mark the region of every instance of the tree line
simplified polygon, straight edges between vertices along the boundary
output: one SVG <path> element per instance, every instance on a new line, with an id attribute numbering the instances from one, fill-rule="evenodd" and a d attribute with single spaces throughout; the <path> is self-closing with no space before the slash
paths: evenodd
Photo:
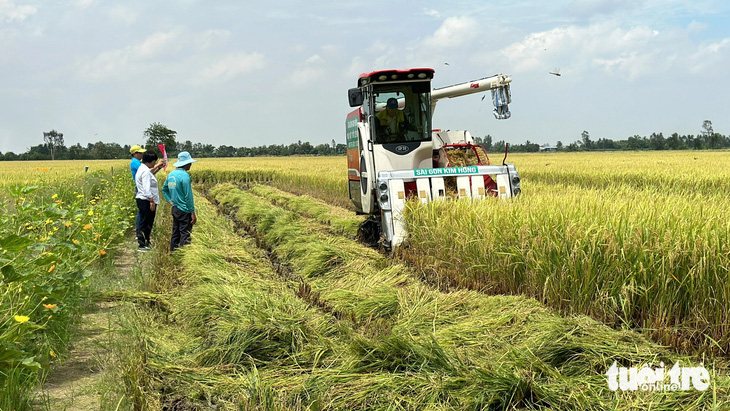
<path id="1" fill-rule="evenodd" d="M 702 125 L 702 131 L 695 135 L 681 135 L 676 133 L 666 136 L 661 132 L 653 133 L 649 136 L 634 135 L 624 140 L 615 140 L 604 138 L 592 140 L 589 131 L 583 131 L 579 140 L 566 145 L 560 141 L 552 148 L 556 151 L 602 151 L 625 150 L 693 150 L 730 148 L 730 136 L 725 136 L 714 131 L 711 120 L 705 120 Z M 474 137 L 476 144 L 482 144 L 488 152 L 504 152 L 505 146 L 505 141 L 492 142 L 493 138 L 489 135 L 483 137 Z M 536 152 L 541 151 L 541 145 L 528 140 L 522 144 L 510 144 L 509 152 Z"/>
<path id="2" fill-rule="evenodd" d="M 159 123 L 152 123 L 143 133 L 146 149 L 157 149 L 157 145 L 164 144 L 169 158 L 175 157 L 179 152 L 187 151 L 194 157 L 242 157 L 265 156 L 318 155 L 324 156 L 346 155 L 347 145 L 334 140 L 329 144 L 312 145 L 311 143 L 299 141 L 286 145 L 280 144 L 265 145 L 254 147 L 237 147 L 226 145 L 215 146 L 211 144 L 194 143 L 189 140 L 179 143 L 177 139 L 177 132 Z M 615 140 L 603 138 L 592 140 L 588 131 L 582 131 L 580 139 L 566 145 L 559 141 L 553 149 L 560 151 L 656 150 L 715 149 L 730 148 L 730 137 L 714 132 L 711 120 L 705 120 L 702 125 L 702 131 L 696 135 L 681 135 L 674 133 L 666 137 L 660 132 L 645 136 L 634 135 L 624 140 Z M 0 161 L 26 160 L 87 159 L 122 159 L 130 157 L 129 150 L 132 144 L 105 143 L 100 141 L 83 146 L 78 143 L 68 147 L 64 143 L 64 134 L 55 130 L 43 133 L 43 143 L 30 147 L 26 153 L 16 154 L 12 152 L 0 153 Z M 474 137 L 475 143 L 483 145 L 488 152 L 504 152 L 506 143 L 503 139 L 494 143 L 491 134 L 483 137 Z M 541 150 L 541 145 L 528 140 L 521 144 L 510 144 L 509 152 L 537 152 Z"/>
<path id="3" fill-rule="evenodd" d="M 226 145 L 215 146 L 211 144 L 195 143 L 189 140 L 182 142 L 177 142 L 177 132 L 159 123 L 152 123 L 143 133 L 145 149 L 158 151 L 157 145 L 164 144 L 169 158 L 175 158 L 179 152 L 188 151 L 194 158 L 219 157 L 285 156 L 300 155 L 319 155 L 323 156 L 346 155 L 346 144 L 337 144 L 335 140 L 328 144 L 322 144 L 314 145 L 308 142 L 299 141 L 287 145 L 279 144 L 264 145 L 255 147 L 237 147 Z M 67 147 L 64 143 L 64 134 L 54 130 L 43 133 L 43 143 L 30 147 L 26 153 L 17 154 L 12 152 L 0 153 L 0 160 L 10 161 L 17 160 L 43 160 L 110 159 L 123 159 L 130 158 L 129 149 L 136 143 L 122 145 L 115 143 L 96 142 L 85 145 L 77 144 Z"/>

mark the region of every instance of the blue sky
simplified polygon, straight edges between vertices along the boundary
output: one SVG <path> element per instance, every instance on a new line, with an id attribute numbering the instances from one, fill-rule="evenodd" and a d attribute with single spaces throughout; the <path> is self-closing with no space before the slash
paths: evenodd
<path id="1" fill-rule="evenodd" d="M 308 141 L 314 143 L 345 142 L 346 90 L 355 86 L 358 73 L 380 69 L 426 67 L 435 68 L 434 88 L 501 73 L 512 75 L 512 119 L 501 121 L 493 119 L 489 100 L 476 95 L 440 102 L 434 118 L 434 128 L 470 130 L 476 136 L 488 135 L 511 142 L 567 143 L 578 140 L 584 129 L 594 138 L 620 139 L 655 132 L 693 134 L 700 132 L 703 120 L 711 120 L 716 131 L 730 135 L 730 5 L 720 0 L 576 0 L 560 2 L 526 1 L 308 1 L 198 1 L 0 0 L 0 151 L 21 152 L 42 141 L 42 132 L 55 129 L 64 133 L 67 145 L 100 141 L 128 144 L 142 143 L 144 128 L 157 121 L 178 132 L 178 139 L 217 145 L 250 146 Z M 563 76 L 548 74 L 557 68 Z"/>

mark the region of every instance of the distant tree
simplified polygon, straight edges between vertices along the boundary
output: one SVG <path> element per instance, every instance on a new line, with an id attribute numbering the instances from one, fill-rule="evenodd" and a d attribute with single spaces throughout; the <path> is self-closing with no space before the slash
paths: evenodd
<path id="1" fill-rule="evenodd" d="M 43 132 L 43 137 L 44 143 L 48 146 L 51 158 L 51 160 L 55 160 L 56 150 L 60 147 L 64 146 L 64 142 L 63 133 L 59 133 L 55 129 L 48 132 Z"/>
<path id="2" fill-rule="evenodd" d="M 562 150 L 563 146 L 563 145 L 562 141 L 557 141 L 557 142 L 556 146 L 557 150 Z"/>
<path id="3" fill-rule="evenodd" d="M 717 149 L 722 147 L 724 138 L 721 134 L 714 132 L 713 126 L 711 120 L 704 120 L 702 126 L 703 131 L 701 133 L 704 141 L 705 141 L 708 148 L 713 149 Z"/>
<path id="4" fill-rule="evenodd" d="M 708 136 L 714 133 L 712 122 L 709 120 L 704 120 L 702 126 L 703 131 L 702 132 L 703 135 Z"/>
<path id="5" fill-rule="evenodd" d="M 232 146 L 222 145 L 216 149 L 214 153 L 216 157 L 234 157 L 236 154 L 236 148 Z"/>
<path id="6" fill-rule="evenodd" d="M 575 142 L 571 143 L 567 146 L 566 151 L 579 151 L 580 149 L 579 143 L 578 142 Z"/>
<path id="7" fill-rule="evenodd" d="M 492 149 L 492 136 L 488 134 L 483 138 L 482 143 L 483 147 L 488 151 Z"/>
<path id="8" fill-rule="evenodd" d="M 641 136 L 635 135 L 630 137 L 629 137 L 627 141 L 627 149 L 632 150 L 638 150 L 643 148 L 643 144 Z"/>
<path id="9" fill-rule="evenodd" d="M 702 135 L 697 135 L 693 140 L 693 145 L 692 143 L 693 148 L 698 150 L 703 148 L 703 146 L 704 144 Z"/>
<path id="10" fill-rule="evenodd" d="M 683 143 L 679 135 L 675 132 L 668 138 L 666 140 L 667 147 L 672 150 L 678 150 L 683 148 Z"/>
<path id="11" fill-rule="evenodd" d="M 159 123 L 152 123 L 144 132 L 144 136 L 146 139 L 146 146 L 147 150 L 155 150 L 159 144 L 164 144 L 167 152 L 177 152 L 176 132 Z"/>
<path id="12" fill-rule="evenodd" d="M 657 150 L 664 150 L 665 148 L 665 139 L 663 135 L 664 134 L 660 132 L 658 133 L 653 133 L 651 134 L 649 139 L 651 146 L 652 149 Z"/>
<path id="13" fill-rule="evenodd" d="M 581 134 L 581 142 L 584 148 L 584 149 L 589 150 L 593 149 L 593 143 L 590 138 L 589 132 L 584 130 Z"/>
<path id="14" fill-rule="evenodd" d="M 91 157 L 89 151 L 78 143 L 68 148 L 68 159 L 87 159 Z M 128 148 L 127 151 L 128 154 Z"/>
<path id="15" fill-rule="evenodd" d="M 51 147 L 47 144 L 40 144 L 35 146 L 30 147 L 27 152 L 20 155 L 20 160 L 47 160 L 51 159 Z"/>
<path id="16" fill-rule="evenodd" d="M 189 152 L 189 153 L 193 151 L 193 144 L 190 140 L 186 140 L 185 142 L 179 145 L 178 145 L 177 149 L 178 148 L 180 152 L 186 151 Z"/>
<path id="17" fill-rule="evenodd" d="M 329 155 L 333 149 L 334 148 L 327 144 L 320 144 L 316 146 L 313 149 L 312 153 L 318 155 L 325 155 L 323 156 Z"/>
<path id="18" fill-rule="evenodd" d="M 505 144 L 506 144 L 504 140 L 499 140 L 501 141 L 498 141 L 492 145 L 492 152 L 504 152 L 505 148 Z"/>

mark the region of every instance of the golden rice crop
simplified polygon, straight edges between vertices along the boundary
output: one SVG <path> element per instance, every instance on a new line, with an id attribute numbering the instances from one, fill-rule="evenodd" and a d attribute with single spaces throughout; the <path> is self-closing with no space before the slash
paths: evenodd
<path id="1" fill-rule="evenodd" d="M 730 168 L 725 167 L 726 152 L 669 152 L 553 153 L 510 154 L 507 161 L 515 163 L 522 179 L 523 197 L 517 201 L 451 202 L 412 209 L 407 219 L 411 246 L 406 252 L 425 269 L 449 273 L 453 281 L 497 292 L 530 294 L 568 313 L 587 313 L 606 322 L 647 329 L 660 341 L 690 350 L 697 347 L 730 349 L 727 308 L 730 291 L 728 287 L 728 225 L 724 221 L 730 213 L 730 203 L 724 193 L 730 189 Z M 238 159 L 199 167 L 217 181 L 239 181 L 236 176 L 245 175 L 247 180 L 264 182 L 292 192 L 320 198 L 329 203 L 348 206 L 344 158 Z"/>

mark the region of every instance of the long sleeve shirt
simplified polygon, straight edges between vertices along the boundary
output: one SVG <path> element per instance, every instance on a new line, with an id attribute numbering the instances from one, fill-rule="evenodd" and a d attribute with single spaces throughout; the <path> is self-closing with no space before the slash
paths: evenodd
<path id="1" fill-rule="evenodd" d="M 136 198 L 144 200 L 154 199 L 153 200 L 155 204 L 159 204 L 160 202 L 158 183 L 156 178 L 152 173 L 148 166 L 141 164 L 137 171 L 135 179 L 137 190 Z"/>
<path id="2" fill-rule="evenodd" d="M 193 193 L 190 176 L 186 171 L 180 168 L 177 168 L 168 175 L 164 183 L 163 182 L 162 192 L 165 198 L 169 201 L 171 201 L 173 206 L 186 213 L 191 213 L 195 212 Z"/>

